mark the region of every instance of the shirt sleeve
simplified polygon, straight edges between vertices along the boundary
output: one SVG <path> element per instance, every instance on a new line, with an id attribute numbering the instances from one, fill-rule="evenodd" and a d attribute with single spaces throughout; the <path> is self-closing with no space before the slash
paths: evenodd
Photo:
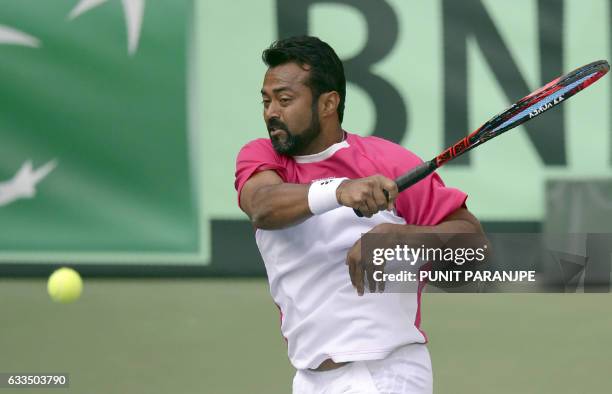
<path id="1" fill-rule="evenodd" d="M 244 185 L 251 176 L 258 172 L 266 170 L 273 170 L 277 171 L 282 179 L 284 167 L 278 154 L 276 153 L 268 140 L 260 139 L 249 142 L 243 147 L 238 154 L 236 161 L 235 181 L 234 185 L 237 191 L 238 199 L 238 203 L 240 206 L 240 194 Z"/>
<path id="2" fill-rule="evenodd" d="M 397 214 L 405 219 L 408 224 L 424 226 L 431 226 L 439 224 L 444 218 L 459 208 L 465 205 L 467 195 L 458 189 L 447 187 L 437 173 L 433 173 L 398 195 L 395 203 Z M 391 166 L 388 170 L 394 179 L 424 162 L 417 155 L 398 145 L 387 142 L 384 146 L 385 150 L 385 162 Z"/>
<path id="3" fill-rule="evenodd" d="M 444 218 L 459 208 L 465 205 L 467 195 L 458 189 L 446 187 L 439 175 L 435 173 L 433 173 L 400 194 L 396 200 L 396 208 L 398 215 L 404 218 L 408 224 L 412 224 L 424 226 L 431 226 L 439 224 Z"/>

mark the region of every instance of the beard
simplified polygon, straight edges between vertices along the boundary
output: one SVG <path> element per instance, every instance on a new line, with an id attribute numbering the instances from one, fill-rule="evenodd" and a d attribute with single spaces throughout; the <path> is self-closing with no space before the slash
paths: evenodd
<path id="1" fill-rule="evenodd" d="M 279 129 L 284 131 L 285 137 L 283 140 L 282 135 L 270 136 L 273 147 L 278 153 L 291 156 L 297 155 L 304 151 L 314 139 L 318 137 L 321 131 L 319 119 L 317 111 L 313 107 L 310 125 L 298 134 L 290 130 L 287 125 L 276 118 L 272 118 L 268 123 L 268 130 Z"/>

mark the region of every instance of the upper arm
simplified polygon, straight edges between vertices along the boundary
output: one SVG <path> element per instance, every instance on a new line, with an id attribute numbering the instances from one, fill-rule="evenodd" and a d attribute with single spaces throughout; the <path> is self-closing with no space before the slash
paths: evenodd
<path id="1" fill-rule="evenodd" d="M 247 180 L 242 187 L 239 197 L 240 208 L 250 217 L 252 217 L 254 196 L 262 187 L 284 183 L 283 181 L 276 171 L 270 170 L 265 170 L 256 173 Z"/>
<path id="2" fill-rule="evenodd" d="M 245 185 L 253 179 L 261 177 L 269 180 L 274 175 L 274 182 L 278 182 L 276 178 L 281 177 L 284 169 L 282 160 L 274 150 L 269 140 L 258 139 L 248 143 L 241 149 L 236 158 L 235 187 L 238 194 L 238 204 L 242 208 L 242 190 Z M 266 172 L 268 174 L 263 176 L 258 174 Z"/>

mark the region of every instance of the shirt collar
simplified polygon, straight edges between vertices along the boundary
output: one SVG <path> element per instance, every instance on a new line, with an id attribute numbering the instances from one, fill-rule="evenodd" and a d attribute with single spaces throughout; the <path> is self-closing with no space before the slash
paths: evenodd
<path id="1" fill-rule="evenodd" d="M 293 156 L 293 157 L 296 162 L 301 164 L 306 163 L 310 163 L 319 162 L 328 159 L 341 149 L 349 147 L 346 137 L 343 141 L 333 144 L 326 149 L 321 152 L 309 155 Z"/>

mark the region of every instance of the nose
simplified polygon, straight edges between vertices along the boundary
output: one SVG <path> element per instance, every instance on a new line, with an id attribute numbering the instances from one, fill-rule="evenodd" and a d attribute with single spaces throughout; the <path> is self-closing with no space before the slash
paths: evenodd
<path id="1" fill-rule="evenodd" d="M 264 116 L 266 121 L 268 121 L 273 118 L 280 118 L 280 108 L 277 103 L 273 99 L 264 110 Z"/>

